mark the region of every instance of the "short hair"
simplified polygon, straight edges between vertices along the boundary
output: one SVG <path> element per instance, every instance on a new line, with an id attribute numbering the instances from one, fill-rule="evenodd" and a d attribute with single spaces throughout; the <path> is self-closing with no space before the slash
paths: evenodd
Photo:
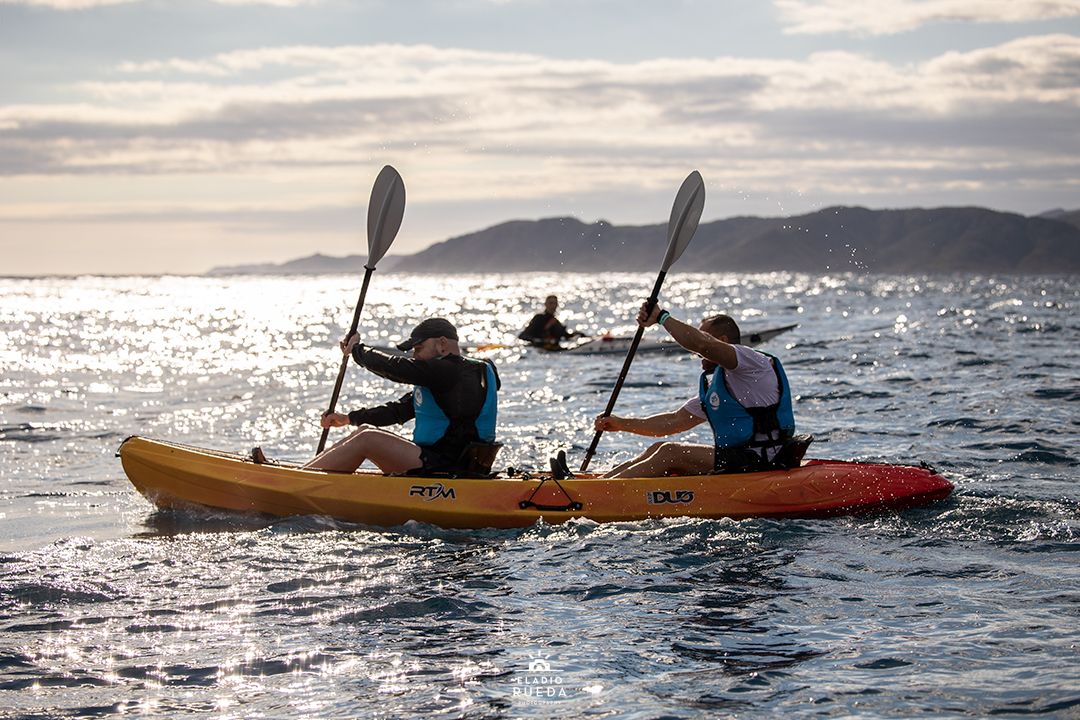
<path id="1" fill-rule="evenodd" d="M 550 295 L 545 298 L 545 304 L 547 301 L 554 300 L 557 302 L 558 299 L 556 295 Z"/>
<path id="2" fill-rule="evenodd" d="M 724 314 L 719 314 L 705 318 L 707 332 L 717 338 L 722 335 L 727 337 L 729 343 L 736 344 L 741 344 L 741 333 L 738 325 L 732 317 Z"/>

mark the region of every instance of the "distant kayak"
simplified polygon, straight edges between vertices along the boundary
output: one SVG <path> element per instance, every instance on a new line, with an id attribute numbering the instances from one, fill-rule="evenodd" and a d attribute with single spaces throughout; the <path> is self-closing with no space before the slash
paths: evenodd
<path id="1" fill-rule="evenodd" d="M 522 342 L 513 344 L 495 343 L 462 345 L 462 351 L 467 354 L 504 350 L 529 349 L 552 353 L 565 353 L 583 355 L 626 354 L 632 342 L 633 337 L 604 335 L 600 337 L 587 339 L 573 345 L 557 345 L 553 346 L 535 345 Z M 747 331 L 742 334 L 742 344 L 752 347 L 768 342 L 780 335 L 798 327 L 798 323 L 771 328 Z M 650 341 L 644 339 L 638 346 L 638 353 L 675 352 L 687 352 L 671 339 Z M 392 354 L 402 355 L 402 351 L 386 346 L 373 346 L 378 350 Z"/>
<path id="2" fill-rule="evenodd" d="M 599 522 L 633 521 L 663 517 L 734 518 L 767 517 L 818 517 L 914 507 L 947 497 L 954 488 L 950 482 L 927 467 L 810 459 L 792 470 L 706 476 L 606 479 L 590 474 L 557 482 L 542 474 L 526 477 L 483 479 L 386 476 L 374 472 L 330 473 L 284 464 L 256 464 L 242 456 L 132 436 L 118 450 L 125 473 L 138 491 L 160 508 L 198 506 L 281 516 L 323 515 L 387 528 L 415 520 L 446 528 L 509 528 L 530 526 L 542 517 L 547 523 L 560 523 L 579 516 Z"/>
<path id="3" fill-rule="evenodd" d="M 591 339 L 576 345 L 559 348 L 538 348 L 545 350 L 587 355 L 606 354 L 614 354 L 625 355 L 628 351 L 633 339 L 632 337 L 623 337 L 604 336 Z M 742 334 L 742 344 L 752 347 L 768 342 L 778 336 L 795 328 L 798 324 L 792 324 L 779 327 L 746 332 Z M 671 339 L 666 340 L 652 341 L 641 340 L 637 349 L 637 353 L 674 352 L 687 352 Z"/>

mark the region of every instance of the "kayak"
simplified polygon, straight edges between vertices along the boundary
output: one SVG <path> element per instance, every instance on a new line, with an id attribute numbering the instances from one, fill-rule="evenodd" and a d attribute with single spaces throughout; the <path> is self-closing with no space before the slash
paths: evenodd
<path id="1" fill-rule="evenodd" d="M 552 352 L 587 355 L 627 354 L 633 337 L 604 335 L 596 338 L 591 338 L 574 345 L 548 345 L 525 343 L 510 345 L 502 343 L 468 344 L 461 346 L 463 353 L 470 354 L 526 348 L 534 349 L 544 352 Z M 790 324 L 783 326 L 751 331 L 742 334 L 742 344 L 752 347 L 765 343 L 784 333 L 796 328 L 799 324 Z M 677 352 L 687 352 L 672 339 L 652 341 L 641 340 L 636 353 Z M 392 355 L 403 355 L 408 354 L 392 346 L 375 345 L 374 348 Z"/>
<path id="2" fill-rule="evenodd" d="M 633 337 L 617 337 L 606 335 L 573 346 L 541 349 L 577 354 L 595 355 L 602 354 L 611 354 L 626 355 L 633 341 Z M 797 323 L 780 327 L 747 332 L 742 335 L 742 344 L 752 347 L 768 342 L 778 336 L 795 328 Z M 679 344 L 670 340 L 648 341 L 643 340 L 638 344 L 637 353 L 671 352 L 687 352 Z"/>
<path id="3" fill-rule="evenodd" d="M 589 473 L 561 481 L 542 474 L 486 479 L 386 476 L 375 472 L 331 473 L 285 464 L 257 464 L 242 456 L 135 436 L 125 440 L 117 452 L 125 472 L 136 489 L 159 508 L 199 506 L 280 516 L 319 515 L 388 528 L 414 520 L 445 528 L 510 528 L 531 526 L 540 518 L 549 523 L 561 523 L 575 517 L 600 522 L 632 521 L 669 517 L 726 518 L 777 517 L 817 517 L 916 507 L 947 497 L 954 489 L 951 483 L 928 467 L 810 459 L 793 470 L 707 476 L 607 479 Z"/>

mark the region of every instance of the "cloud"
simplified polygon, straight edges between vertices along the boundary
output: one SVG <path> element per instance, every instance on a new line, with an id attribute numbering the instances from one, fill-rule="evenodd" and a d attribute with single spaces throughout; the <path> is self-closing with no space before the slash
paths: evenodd
<path id="1" fill-rule="evenodd" d="M 455 203 L 645 191 L 668 184 L 692 166 L 732 186 L 763 193 L 803 186 L 825 195 L 854 198 L 870 191 L 900 193 L 919 188 L 928 195 L 960 186 L 984 190 L 1015 182 L 1032 189 L 1073 184 L 1080 173 L 1080 38 L 1061 34 L 1025 38 L 969 52 L 949 52 L 919 64 L 896 64 L 849 52 L 821 52 L 802 60 L 722 57 L 617 62 L 555 59 L 538 55 L 398 45 L 270 48 L 118 66 L 113 80 L 81 83 L 69 88 L 68 103 L 0 106 L 0 174 L 10 181 L 43 177 L 178 178 L 187 181 L 189 196 L 205 204 L 215 177 L 287 188 L 314 188 L 306 204 L 332 204 L 333 188 L 356 169 L 390 160 L 409 169 L 410 191 L 429 202 Z"/>
<path id="2" fill-rule="evenodd" d="M 47 8 L 64 11 L 85 10 L 116 5 L 142 3 L 147 0 L 0 0 L 0 5 L 18 5 Z M 210 0 L 219 4 L 228 5 L 266 5 L 280 7 L 290 7 L 315 4 L 321 0 Z"/>
<path id="3" fill-rule="evenodd" d="M 44 7 L 59 10 L 81 10 L 116 5 L 137 3 L 145 0 L 0 0 L 0 5 L 19 5 L 35 7 Z"/>
<path id="4" fill-rule="evenodd" d="M 845 0 L 773 0 L 786 34 L 812 34 L 845 33 L 861 35 L 886 35 L 906 32 L 931 23 L 949 21 L 977 22 L 981 23 L 1000 22 L 1011 23 L 1080 16 L 1080 0 L 864 0 L 860 2 Z"/>
<path id="5" fill-rule="evenodd" d="M 253 5 L 266 5 L 278 7 L 294 7 L 306 5 L 315 5 L 323 0 L 211 0 L 219 4 L 228 5 L 248 6 Z"/>

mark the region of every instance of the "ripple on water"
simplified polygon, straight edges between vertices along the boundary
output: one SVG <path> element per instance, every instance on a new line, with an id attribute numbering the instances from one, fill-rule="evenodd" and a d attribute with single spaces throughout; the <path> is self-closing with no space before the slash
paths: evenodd
<path id="1" fill-rule="evenodd" d="M 989 358 L 972 358 L 968 359 L 960 360 L 955 364 L 959 367 L 971 368 L 972 367 L 983 367 L 998 364 L 999 361 Z"/>
<path id="2" fill-rule="evenodd" d="M 70 629 L 76 624 L 72 621 L 64 620 L 54 621 L 34 623 L 17 623 L 2 627 L 5 632 L 28 633 L 51 633 Z"/>
<path id="3" fill-rule="evenodd" d="M 979 428 L 983 426 L 983 422 L 975 418 L 967 417 L 933 420 L 927 423 L 927 427 L 940 427 Z"/>
<path id="4" fill-rule="evenodd" d="M 0 442 L 16 442 L 37 443 L 50 442 L 63 438 L 61 434 L 56 432 L 59 428 L 46 424 L 24 423 L 0 426 Z"/>
<path id="5" fill-rule="evenodd" d="M 894 397 L 894 393 L 889 391 L 847 390 L 838 390 L 820 394 L 808 394 L 800 395 L 800 400 L 814 401 L 817 400 L 848 400 L 871 399 L 886 399 Z"/>
<path id="6" fill-rule="evenodd" d="M 108 602 L 114 600 L 114 596 L 95 590 L 87 590 L 61 587 L 53 585 L 40 583 L 24 583 L 4 588 L 4 605 L 10 602 L 21 603 L 33 606 L 57 606 L 99 603 Z"/>
<path id="7" fill-rule="evenodd" d="M 1003 450 L 1017 451 L 1000 460 L 1003 462 L 1014 463 L 1033 463 L 1071 466 L 1076 464 L 1075 460 L 1069 455 L 1065 448 L 1040 440 L 1000 442 L 981 442 L 962 446 L 968 450 L 991 451 L 998 453 Z"/>
<path id="8" fill-rule="evenodd" d="M 337 622 L 343 624 L 359 624 L 389 620 L 407 620 L 424 623 L 434 620 L 465 620 L 477 622 L 485 619 L 492 606 L 481 602 L 467 602 L 448 597 L 429 597 L 421 600 L 399 600 L 365 610 L 347 613 L 339 616 Z"/>
<path id="9" fill-rule="evenodd" d="M 1080 401 L 1080 390 L 1072 388 L 1040 388 L 1030 393 L 1031 397 L 1038 399 L 1061 400 L 1068 402 L 1076 402 Z"/>

